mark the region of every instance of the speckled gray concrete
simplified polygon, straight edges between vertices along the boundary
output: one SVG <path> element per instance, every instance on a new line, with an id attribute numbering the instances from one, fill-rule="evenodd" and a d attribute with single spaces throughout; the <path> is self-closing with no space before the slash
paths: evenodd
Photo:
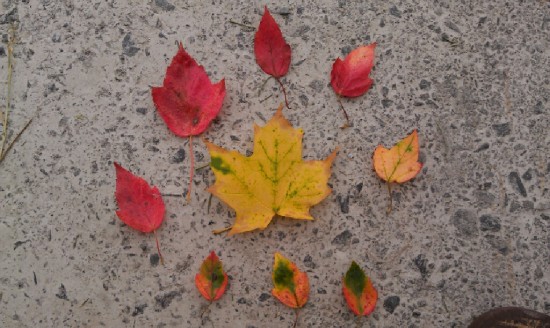
<path id="1" fill-rule="evenodd" d="M 18 22 L 11 136 L 35 115 L 34 121 L 0 167 L 0 326 L 8 327 L 290 327 L 295 313 L 270 296 L 273 253 L 280 250 L 310 274 L 311 298 L 300 314 L 300 327 L 349 327 L 355 320 L 341 296 L 341 278 L 352 259 L 364 267 L 380 291 L 376 312 L 362 323 L 364 327 L 465 327 L 474 315 L 498 305 L 517 305 L 550 313 L 550 194 L 549 190 L 550 4 L 545 1 L 295 1 L 268 3 L 293 50 L 292 68 L 284 79 L 293 109 L 284 111 L 292 123 L 305 129 L 304 154 L 307 159 L 322 159 L 338 146 L 341 150 L 333 166 L 332 195 L 311 210 L 317 221 L 305 222 L 278 218 L 264 231 L 230 237 L 211 234 L 211 230 L 232 223 L 235 213 L 213 197 L 209 214 L 206 187 L 214 182 L 209 168 L 197 171 L 191 206 L 181 198 L 166 197 L 167 215 L 159 234 L 167 265 L 158 265 L 153 237 L 126 228 L 115 216 L 113 160 L 119 162 L 168 193 L 182 193 L 188 176 L 187 141 L 173 136 L 154 110 L 149 86 L 161 84 L 167 64 L 176 51 L 175 41 L 182 40 L 187 50 L 205 67 L 214 82 L 226 78 L 227 95 L 222 112 L 204 136 L 227 148 L 246 152 L 252 149 L 252 125 L 269 119 L 283 98 L 272 79 L 259 97 L 258 90 L 266 76 L 253 61 L 253 31 L 228 22 L 232 20 L 257 26 L 265 3 L 250 1 L 175 1 L 1 0 L 0 30 L 5 41 L 9 21 Z M 372 75 L 376 85 L 364 96 L 344 102 L 355 126 L 341 131 L 343 120 L 328 79 L 333 60 L 359 45 L 378 41 L 376 65 Z M 387 192 L 371 169 L 371 154 L 378 142 L 390 146 L 414 128 L 419 128 L 423 170 L 413 182 L 394 188 L 394 212 L 386 216 Z M 194 275 L 209 250 L 218 251 L 231 278 L 227 294 L 200 318 L 206 303 L 194 288 Z M 200 140 L 195 147 L 199 164 L 208 162 L 208 153 Z M 0 49 L 3 81 L 7 59 L 4 43 Z"/>

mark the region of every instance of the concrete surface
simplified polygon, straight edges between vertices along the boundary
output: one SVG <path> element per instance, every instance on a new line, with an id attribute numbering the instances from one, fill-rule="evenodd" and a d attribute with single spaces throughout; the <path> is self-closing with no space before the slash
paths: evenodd
<path id="1" fill-rule="evenodd" d="M 17 24 L 13 102 L 9 133 L 12 137 L 34 115 L 34 121 L 0 166 L 0 327 L 291 327 L 295 313 L 270 296 L 273 253 L 279 250 L 310 274 L 311 298 L 300 314 L 299 327 L 355 327 L 355 316 L 345 307 L 340 280 L 353 259 L 366 269 L 380 294 L 375 313 L 361 322 L 363 327 L 465 327 L 475 315 L 498 305 L 518 305 L 550 314 L 550 197 L 549 193 L 550 3 L 541 0 L 519 1 L 277 1 L 267 3 L 293 49 L 293 65 L 284 80 L 293 109 L 284 111 L 294 125 L 305 129 L 304 154 L 309 159 L 325 158 L 337 145 L 341 148 L 331 178 L 334 193 L 311 211 L 318 219 L 310 223 L 278 218 L 264 231 L 229 237 L 209 232 L 231 223 L 235 213 L 213 197 L 209 213 L 206 187 L 214 181 L 209 167 L 198 171 L 191 205 L 178 197 L 166 197 L 167 215 L 159 234 L 167 265 L 158 264 L 153 236 L 130 230 L 116 218 L 114 160 L 142 176 L 168 194 L 180 194 L 186 186 L 189 168 L 187 141 L 173 136 L 154 110 L 149 86 L 161 84 L 167 64 L 176 51 L 179 39 L 215 81 L 226 77 L 227 95 L 221 114 L 204 136 L 227 148 L 246 152 L 252 150 L 252 123 L 264 124 L 283 99 L 273 79 L 259 97 L 258 91 L 266 76 L 253 61 L 253 31 L 229 21 L 258 26 L 265 2 L 247 1 L 207 1 L 1 0 L 0 30 L 4 43 L 10 21 Z M 363 97 L 343 101 L 355 125 L 345 131 L 337 128 L 344 122 L 328 80 L 332 62 L 358 45 L 378 41 L 373 88 Z M 423 171 L 414 181 L 394 188 L 394 212 L 386 216 L 387 191 L 371 170 L 371 154 L 378 142 L 390 146 L 415 128 L 419 128 Z M 193 277 L 210 250 L 217 250 L 231 278 L 228 293 L 200 317 L 207 303 L 194 288 Z M 197 139 L 195 150 L 199 165 L 209 161 L 205 146 Z M 6 44 L 0 50 L 3 81 L 6 73 Z M 3 83 L 1 104 L 6 103 Z"/>

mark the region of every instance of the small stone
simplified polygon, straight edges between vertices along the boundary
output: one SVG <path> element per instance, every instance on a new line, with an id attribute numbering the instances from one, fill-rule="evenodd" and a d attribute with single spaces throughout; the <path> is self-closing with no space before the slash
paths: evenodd
<path id="1" fill-rule="evenodd" d="M 5 57 L 7 55 L 6 52 L 5 48 L 2 46 L 0 46 L 0 57 Z"/>
<path id="2" fill-rule="evenodd" d="M 158 254 L 156 253 L 150 255 L 150 264 L 153 266 L 157 266 L 159 262 L 160 258 Z"/>
<path id="3" fill-rule="evenodd" d="M 500 218 L 491 216 L 489 215 L 483 215 L 479 218 L 480 224 L 480 230 L 483 231 L 497 232 L 501 230 Z"/>
<path id="4" fill-rule="evenodd" d="M 541 268 L 539 267 L 541 266 L 537 266 L 534 273 L 535 279 L 539 280 L 539 279 L 543 278 L 544 274 Z"/>
<path id="5" fill-rule="evenodd" d="M 132 314 L 132 316 L 136 316 L 144 313 L 144 309 L 149 305 L 145 304 L 138 304 L 140 305 L 136 305 Z"/>
<path id="6" fill-rule="evenodd" d="M 140 114 L 145 115 L 147 112 L 147 108 L 139 107 L 141 108 L 137 108 L 136 111 L 137 112 Z"/>
<path id="7" fill-rule="evenodd" d="M 521 176 L 523 180 L 529 181 L 531 180 L 533 176 L 532 175 L 532 171 L 533 170 L 529 169 Z"/>
<path id="8" fill-rule="evenodd" d="M 186 153 L 184 149 L 182 148 L 181 148 L 177 150 L 177 151 L 172 157 L 170 160 L 170 163 L 174 164 L 178 164 L 183 162 L 184 161 L 186 157 Z"/>
<path id="9" fill-rule="evenodd" d="M 333 245 L 343 245 L 348 244 L 351 239 L 352 235 L 352 234 L 349 230 L 345 230 L 334 238 L 332 242 Z"/>
<path id="10" fill-rule="evenodd" d="M 135 47 L 134 44 L 133 40 L 131 38 L 131 33 L 127 33 L 124 38 L 122 42 L 123 53 L 128 56 L 131 57 L 135 55 L 140 49 L 140 48 Z"/>
<path id="11" fill-rule="evenodd" d="M 318 93 L 322 91 L 324 87 L 324 83 L 320 80 L 313 80 L 309 85 L 310 89 L 311 88 Z"/>
<path id="12" fill-rule="evenodd" d="M 61 35 L 57 33 L 54 33 L 52 37 L 52 42 L 57 43 L 61 42 Z"/>
<path id="13" fill-rule="evenodd" d="M 306 95 L 300 95 L 299 98 L 300 101 L 302 106 L 306 107 L 308 104 L 309 99 L 308 98 Z"/>
<path id="14" fill-rule="evenodd" d="M 428 274 L 428 270 L 427 265 L 428 261 L 425 256 L 424 254 L 420 254 L 412 261 L 420 272 L 422 277 L 425 278 Z"/>
<path id="15" fill-rule="evenodd" d="M 525 188 L 518 173 L 514 171 L 510 173 L 508 179 L 514 190 L 521 194 L 524 197 L 528 196 Z"/>
<path id="16" fill-rule="evenodd" d="M 508 136 L 511 132 L 510 124 L 508 123 L 504 123 L 500 124 L 496 124 L 492 125 L 492 127 L 495 131 L 497 136 L 499 137 L 503 137 Z"/>
<path id="17" fill-rule="evenodd" d="M 177 291 L 172 291 L 162 295 L 157 295 L 155 298 L 156 303 L 162 308 L 166 308 L 170 305 L 174 298 L 178 297 L 179 295 L 181 298 L 181 292 Z"/>
<path id="18" fill-rule="evenodd" d="M 304 266 L 310 269 L 315 269 L 317 266 L 313 261 L 312 257 L 310 255 L 306 255 L 303 261 L 304 262 Z"/>
<path id="19" fill-rule="evenodd" d="M 271 297 L 271 295 L 266 293 L 262 293 L 259 298 L 259 301 L 262 302 L 263 302 L 267 300 Z"/>
<path id="20" fill-rule="evenodd" d="M 166 11 L 173 11 L 175 8 L 175 6 L 170 3 L 166 0 L 155 0 L 155 5 Z"/>
<path id="21" fill-rule="evenodd" d="M 381 102 L 383 107 L 386 108 L 387 108 L 393 104 L 393 101 L 388 99 L 383 99 Z"/>
<path id="22" fill-rule="evenodd" d="M 474 152 L 477 152 L 475 153 L 489 149 L 490 146 L 489 143 L 484 143 L 480 145 Z"/>
<path id="23" fill-rule="evenodd" d="M 64 285 L 62 283 L 60 286 L 57 294 L 54 295 L 60 299 L 64 300 L 68 300 L 67 294 L 66 293 L 66 289 Z"/>
<path id="24" fill-rule="evenodd" d="M 461 34 L 461 32 L 456 24 L 452 22 L 448 21 L 447 21 L 443 24 L 452 30 L 460 34 Z"/>
<path id="25" fill-rule="evenodd" d="M 389 11 L 391 15 L 395 16 L 396 17 L 401 18 L 401 12 L 396 6 L 392 6 Z"/>
<path id="26" fill-rule="evenodd" d="M 474 237 L 478 235 L 477 220 L 475 213 L 469 210 L 459 209 L 454 214 L 451 219 L 451 223 L 456 227 L 460 234 L 466 237 Z"/>
<path id="27" fill-rule="evenodd" d="M 542 114 L 544 111 L 544 107 L 541 101 L 538 101 L 534 108 L 534 113 L 537 114 Z"/>
<path id="28" fill-rule="evenodd" d="M 419 86 L 421 90 L 429 89 L 431 86 L 431 82 L 428 81 L 424 79 L 423 78 L 420 82 Z"/>
<path id="29" fill-rule="evenodd" d="M 337 200 L 340 206 L 341 212 L 345 214 L 349 213 L 349 195 L 348 195 L 344 197 L 342 195 L 338 195 L 337 198 Z"/>
<path id="30" fill-rule="evenodd" d="M 386 311 L 391 314 L 395 311 L 396 307 L 400 304 L 400 300 L 399 296 L 388 296 L 384 301 L 383 306 Z"/>

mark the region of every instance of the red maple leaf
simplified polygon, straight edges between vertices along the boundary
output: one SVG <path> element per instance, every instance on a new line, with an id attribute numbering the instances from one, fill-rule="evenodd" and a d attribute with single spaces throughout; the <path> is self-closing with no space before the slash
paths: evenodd
<path id="1" fill-rule="evenodd" d="M 340 97 L 357 97 L 362 95 L 372 87 L 373 80 L 369 76 L 374 64 L 374 59 L 376 42 L 369 45 L 356 48 L 347 55 L 344 60 L 337 58 L 334 63 L 331 73 L 331 84 L 334 90 L 339 97 L 338 100 L 347 120 L 347 126 L 349 126 L 349 118 L 341 102 Z"/>
<path id="2" fill-rule="evenodd" d="M 192 183 L 194 172 L 194 156 L 192 144 L 192 137 L 201 134 L 218 114 L 221 108 L 226 93 L 224 78 L 216 84 L 212 84 L 203 67 L 199 65 L 184 49 L 180 41 L 178 52 L 167 69 L 165 78 L 162 87 L 152 87 L 152 95 L 155 106 L 168 127 L 175 135 L 182 137 L 189 137 L 190 159 L 191 163 L 190 176 L 187 199 L 190 200 Z"/>
<path id="3" fill-rule="evenodd" d="M 157 187 L 152 187 L 142 178 L 134 175 L 119 164 L 115 162 L 116 174 L 116 187 L 115 196 L 119 209 L 116 213 L 119 218 L 127 225 L 132 228 L 145 233 L 154 232 L 158 251 L 161 262 L 163 262 L 156 231 L 163 221 L 165 213 L 165 205 L 161 195 Z"/>
<path id="4" fill-rule="evenodd" d="M 280 80 L 281 77 L 287 74 L 291 60 L 291 48 L 286 42 L 279 27 L 266 6 L 264 10 L 264 14 L 262 18 L 255 36 L 254 43 L 254 50 L 257 63 L 264 72 L 274 77 L 281 87 L 285 98 L 286 106 L 289 108 L 285 89 Z"/>
<path id="5" fill-rule="evenodd" d="M 175 134 L 181 137 L 195 136 L 201 134 L 218 114 L 221 108 L 225 94 L 225 83 L 224 78 L 216 84 L 212 84 L 203 67 L 198 65 L 194 59 L 186 52 L 180 42 L 178 51 L 167 69 L 165 78 L 162 87 L 152 87 L 153 100 L 158 111 L 170 130 Z"/>

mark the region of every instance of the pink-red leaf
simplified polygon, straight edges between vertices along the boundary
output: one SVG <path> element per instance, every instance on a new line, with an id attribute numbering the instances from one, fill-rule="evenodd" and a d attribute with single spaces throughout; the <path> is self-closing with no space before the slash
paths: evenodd
<path id="1" fill-rule="evenodd" d="M 374 64 L 374 61 L 376 42 L 369 45 L 356 48 L 347 55 L 344 60 L 337 58 L 333 65 L 333 68 L 331 72 L 331 84 L 334 90 L 338 95 L 346 97 L 359 97 L 371 88 L 373 82 L 369 75 Z"/>
<path id="2" fill-rule="evenodd" d="M 213 250 L 208 257 L 203 262 L 200 268 L 200 272 L 195 277 L 195 285 L 203 297 L 210 302 L 218 300 L 224 293 L 227 287 L 228 281 L 228 276 L 223 270 L 222 264 Z"/>
<path id="3" fill-rule="evenodd" d="M 255 35 L 254 46 L 255 57 L 258 64 L 264 72 L 276 78 L 279 78 L 285 75 L 288 71 L 291 60 L 291 48 L 286 42 L 279 27 L 267 8 L 266 6 L 264 13 L 257 31 Z"/>
<path id="4" fill-rule="evenodd" d="M 158 111 L 170 130 L 175 134 L 181 137 L 187 137 L 201 134 L 218 114 L 221 108 L 225 94 L 225 83 L 224 78 L 216 84 L 212 84 L 203 67 L 198 65 L 194 59 L 185 51 L 180 42 L 178 51 L 167 69 L 165 78 L 162 87 L 152 87 L 153 100 Z"/>
<path id="5" fill-rule="evenodd" d="M 116 213 L 119 218 L 126 224 L 132 228 L 146 233 L 155 231 L 161 224 L 163 220 L 165 212 L 165 205 L 157 187 L 152 187 L 142 178 L 134 175 L 115 162 L 116 174 L 116 189 L 115 196 L 119 209 Z"/>

